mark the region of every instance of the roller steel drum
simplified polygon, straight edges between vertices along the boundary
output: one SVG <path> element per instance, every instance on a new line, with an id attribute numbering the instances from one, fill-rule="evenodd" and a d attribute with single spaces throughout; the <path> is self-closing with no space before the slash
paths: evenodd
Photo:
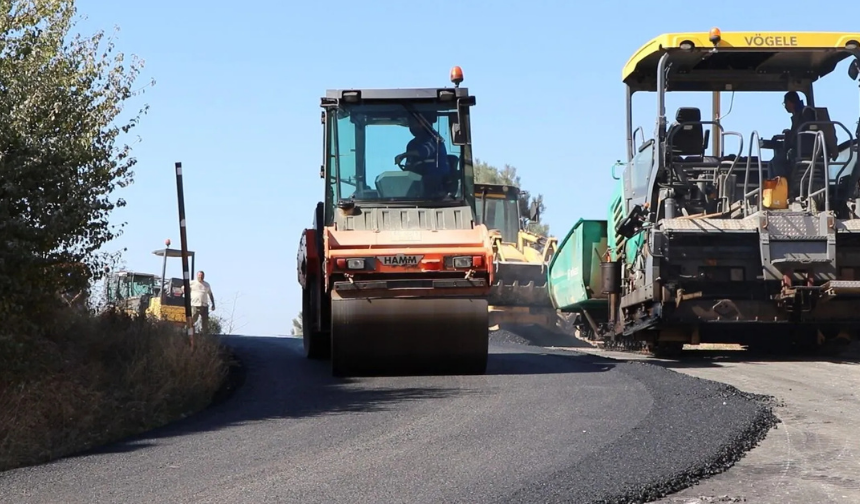
<path id="1" fill-rule="evenodd" d="M 333 374 L 340 376 L 355 375 L 422 374 L 483 374 L 486 370 L 488 350 L 488 304 L 486 299 L 460 298 L 342 298 L 335 292 L 332 297 L 331 360 Z"/>

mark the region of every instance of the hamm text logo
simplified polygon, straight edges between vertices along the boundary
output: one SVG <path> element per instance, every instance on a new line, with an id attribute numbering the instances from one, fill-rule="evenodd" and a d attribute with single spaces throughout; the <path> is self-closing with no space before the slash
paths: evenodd
<path id="1" fill-rule="evenodd" d="M 398 255 L 386 256 L 378 256 L 378 260 L 385 266 L 417 266 L 419 262 L 423 257 L 423 255 L 412 255 L 396 254 Z"/>

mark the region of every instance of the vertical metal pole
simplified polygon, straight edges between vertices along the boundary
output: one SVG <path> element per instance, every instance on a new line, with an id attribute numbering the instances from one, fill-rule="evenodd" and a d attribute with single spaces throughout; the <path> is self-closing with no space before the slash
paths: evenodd
<path id="1" fill-rule="evenodd" d="M 627 142 L 627 160 L 628 162 L 632 161 L 634 154 L 633 143 L 634 143 L 632 126 L 633 122 L 632 115 L 632 90 L 629 85 L 625 85 L 625 96 L 626 118 Z"/>
<path id="2" fill-rule="evenodd" d="M 166 294 L 165 290 L 166 268 L 170 243 L 169 238 L 165 242 L 166 247 L 163 252 L 164 252 L 163 263 L 162 268 L 160 293 L 160 318 L 164 320 L 164 303 Z"/>
<path id="3" fill-rule="evenodd" d="M 183 281 L 185 294 L 184 299 L 186 318 L 186 325 L 189 338 L 193 348 L 194 338 L 194 330 L 191 313 L 191 300 L 190 277 L 188 261 L 188 255 L 185 212 L 182 173 L 182 167 L 181 162 L 176 162 L 175 167 L 177 188 L 180 236 L 182 266 L 183 272 Z"/>
<path id="4" fill-rule="evenodd" d="M 657 122 L 655 134 L 655 147 L 653 159 L 656 159 L 659 167 L 663 169 L 663 152 L 664 148 L 663 143 L 666 133 L 665 99 L 666 83 L 666 65 L 671 53 L 665 52 L 658 61 L 657 76 Z"/>
<path id="5" fill-rule="evenodd" d="M 720 134 L 721 130 L 719 126 L 720 125 L 721 109 L 721 98 L 720 91 L 716 91 L 712 93 L 712 120 L 716 123 L 712 125 L 712 156 L 717 157 L 721 156 L 721 136 Z"/>

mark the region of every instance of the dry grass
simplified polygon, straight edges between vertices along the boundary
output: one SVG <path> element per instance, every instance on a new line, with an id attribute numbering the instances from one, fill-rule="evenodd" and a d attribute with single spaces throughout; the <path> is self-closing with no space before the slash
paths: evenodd
<path id="1" fill-rule="evenodd" d="M 208 405 L 225 378 L 228 369 L 225 357 L 215 338 L 197 336 L 193 350 L 182 330 L 168 324 L 134 320 L 119 314 L 97 317 L 86 314 L 62 312 L 42 335 L 18 334 L 0 335 L 0 470 L 43 462 L 97 446 L 157 427 L 200 410 Z"/>

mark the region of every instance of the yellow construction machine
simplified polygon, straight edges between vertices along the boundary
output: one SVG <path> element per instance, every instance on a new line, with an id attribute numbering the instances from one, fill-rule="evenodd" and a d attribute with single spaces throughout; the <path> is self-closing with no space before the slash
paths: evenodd
<path id="1" fill-rule="evenodd" d="M 160 282 L 151 300 L 146 313 L 155 318 L 172 322 L 182 325 L 186 323 L 184 283 L 182 278 L 167 277 L 167 258 L 181 258 L 181 250 L 168 248 L 171 242 L 167 239 L 165 248 L 156 250 L 152 254 L 163 258 Z M 195 272 L 194 265 L 195 252 L 188 250 L 188 256 L 191 261 L 191 272 Z"/>
<path id="2" fill-rule="evenodd" d="M 527 230 L 524 214 L 527 209 L 529 221 L 539 222 L 539 209 L 535 204 L 530 208 L 521 202 L 521 191 L 514 185 L 475 183 L 476 219 L 490 230 L 494 256 L 494 278 L 489 297 L 489 325 L 501 328 L 517 326 L 536 325 L 554 332 L 559 332 L 558 315 L 549 298 L 547 291 L 547 266 L 557 246 L 557 238 L 538 235 Z"/>
<path id="3" fill-rule="evenodd" d="M 182 278 L 167 278 L 167 258 L 181 258 L 181 250 L 168 248 L 171 242 L 167 239 L 165 248 L 153 251 L 153 254 L 163 258 L 161 275 L 122 270 L 111 273 L 107 278 L 105 284 L 105 296 L 107 305 L 133 316 L 146 316 L 182 325 L 186 324 L 185 303 Z M 191 271 L 194 271 L 194 252 L 189 251 L 188 255 L 191 260 Z"/>
<path id="4" fill-rule="evenodd" d="M 124 312 L 132 316 L 142 316 L 148 311 L 157 281 L 156 275 L 131 271 L 121 270 L 109 274 L 105 280 L 104 287 L 105 302 L 108 308 Z"/>

